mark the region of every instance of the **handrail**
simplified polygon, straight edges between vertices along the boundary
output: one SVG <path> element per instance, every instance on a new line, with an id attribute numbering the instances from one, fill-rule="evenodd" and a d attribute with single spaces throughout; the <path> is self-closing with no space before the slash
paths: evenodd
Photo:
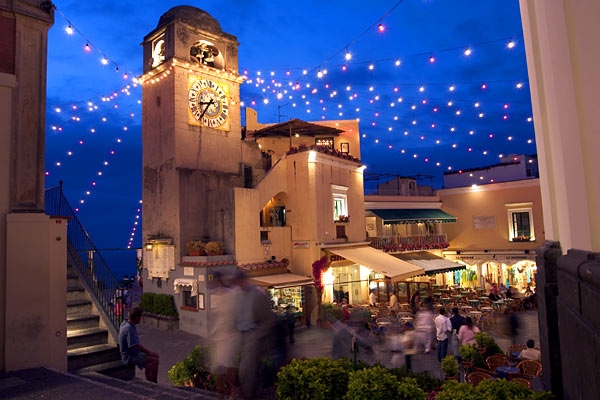
<path id="1" fill-rule="evenodd" d="M 76 269 L 81 280 L 82 279 L 90 294 L 94 299 L 96 304 L 107 317 L 117 332 L 123 319 L 122 299 L 115 299 L 116 295 L 122 288 L 79 220 L 63 193 L 62 184 L 45 190 L 45 210 L 48 215 L 65 217 L 69 218 L 67 225 L 67 246 L 68 258 Z M 115 306 L 114 301 L 121 302 Z"/>

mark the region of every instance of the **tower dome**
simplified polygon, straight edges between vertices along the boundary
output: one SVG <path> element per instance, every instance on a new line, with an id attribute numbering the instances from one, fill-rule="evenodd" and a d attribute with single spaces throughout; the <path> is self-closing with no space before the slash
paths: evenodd
<path id="1" fill-rule="evenodd" d="M 216 19 L 206 12 L 198 8 L 191 6 L 177 6 L 172 8 L 161 16 L 156 29 L 159 29 L 175 21 L 179 21 L 195 28 L 219 35 L 223 34 L 220 24 Z"/>

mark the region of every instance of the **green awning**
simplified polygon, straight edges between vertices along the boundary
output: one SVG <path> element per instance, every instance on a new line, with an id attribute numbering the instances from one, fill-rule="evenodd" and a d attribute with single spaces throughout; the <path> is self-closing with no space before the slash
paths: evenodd
<path id="1" fill-rule="evenodd" d="M 456 222 L 456 217 L 453 216 L 439 209 L 374 209 L 370 210 L 367 210 L 383 220 L 385 224 L 409 224 L 430 222 L 433 223 L 447 223 Z"/>

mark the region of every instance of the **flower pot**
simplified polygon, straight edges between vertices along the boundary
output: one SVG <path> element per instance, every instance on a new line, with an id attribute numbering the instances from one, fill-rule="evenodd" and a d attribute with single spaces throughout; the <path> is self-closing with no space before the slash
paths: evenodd
<path id="1" fill-rule="evenodd" d="M 471 369 L 473 367 L 474 361 L 475 360 L 470 360 L 472 361 L 463 361 L 462 364 L 463 368 L 466 369 Z"/>
<path id="2" fill-rule="evenodd" d="M 191 256 L 200 256 L 200 250 L 190 250 L 192 251 L 188 251 L 188 255 Z"/>
<path id="3" fill-rule="evenodd" d="M 487 347 L 483 346 L 485 347 L 477 347 L 477 351 L 478 350 L 481 355 L 482 353 L 482 355 L 486 353 L 487 349 Z"/>
<path id="4" fill-rule="evenodd" d="M 457 378 L 458 374 L 454 374 L 456 375 L 448 376 L 450 375 L 445 375 L 445 380 L 457 380 Z"/>

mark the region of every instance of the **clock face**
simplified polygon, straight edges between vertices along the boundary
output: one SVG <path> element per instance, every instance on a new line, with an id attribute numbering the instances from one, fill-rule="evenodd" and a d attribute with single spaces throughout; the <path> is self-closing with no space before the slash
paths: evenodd
<path id="1" fill-rule="evenodd" d="M 225 88 L 213 81 L 206 79 L 198 79 L 190 87 L 188 94 L 188 103 L 190 112 L 193 119 L 208 127 L 220 129 L 225 129 L 228 127 L 229 113 L 229 103 L 228 94 Z"/>

